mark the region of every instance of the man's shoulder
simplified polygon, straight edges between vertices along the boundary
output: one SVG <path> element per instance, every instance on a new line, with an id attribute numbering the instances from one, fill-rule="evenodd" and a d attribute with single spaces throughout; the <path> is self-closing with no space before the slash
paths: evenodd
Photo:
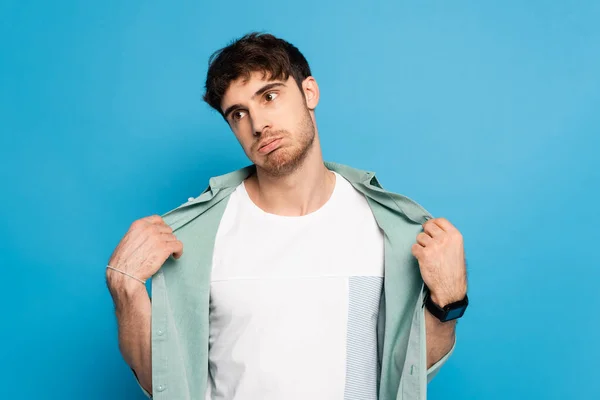
<path id="1" fill-rule="evenodd" d="M 384 213 L 390 218 L 396 217 L 407 218 L 414 223 L 421 224 L 433 217 L 422 205 L 406 195 L 385 189 L 379 180 L 375 172 L 371 170 L 363 170 L 339 163 L 327 162 L 326 164 L 328 168 L 335 171 L 346 178 L 355 188 L 370 200 L 371 208 L 383 208 L 393 213 Z M 381 212 L 377 214 L 383 215 Z"/>
<path id="2" fill-rule="evenodd" d="M 205 215 L 207 211 L 213 209 L 218 204 L 223 202 L 252 172 L 255 166 L 247 166 L 222 175 L 215 176 L 210 178 L 207 187 L 196 197 L 190 197 L 187 202 L 181 204 L 162 215 L 165 222 L 175 230 L 180 228 L 200 216 Z M 216 216 L 212 213 L 208 213 L 211 217 L 217 217 L 223 210 L 217 207 L 219 211 Z"/>

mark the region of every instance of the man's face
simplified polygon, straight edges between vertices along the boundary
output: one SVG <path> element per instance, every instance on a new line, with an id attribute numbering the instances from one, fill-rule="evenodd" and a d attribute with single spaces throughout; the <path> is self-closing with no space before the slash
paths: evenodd
<path id="1" fill-rule="evenodd" d="M 261 169 L 273 176 L 282 176 L 293 172 L 302 162 L 311 148 L 315 137 L 315 127 L 312 116 L 303 93 L 291 76 L 285 81 L 263 79 L 262 72 L 254 72 L 247 81 L 240 79 L 232 82 L 223 97 L 222 110 L 227 121 L 249 159 Z M 311 97 L 310 87 L 316 84 L 313 78 L 308 78 L 310 82 L 307 87 Z"/>

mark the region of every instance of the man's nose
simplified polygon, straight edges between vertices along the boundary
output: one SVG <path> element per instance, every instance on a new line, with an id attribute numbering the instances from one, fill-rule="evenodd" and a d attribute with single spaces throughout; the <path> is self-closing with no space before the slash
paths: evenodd
<path id="1" fill-rule="evenodd" d="M 269 119 L 263 114 L 255 114 L 252 119 L 252 126 L 253 132 L 255 136 L 259 136 L 261 135 L 267 130 L 271 129 L 271 123 Z"/>

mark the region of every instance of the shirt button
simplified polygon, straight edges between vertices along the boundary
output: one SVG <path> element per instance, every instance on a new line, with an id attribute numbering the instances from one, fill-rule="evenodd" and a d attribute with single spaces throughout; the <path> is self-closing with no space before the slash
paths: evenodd
<path id="1" fill-rule="evenodd" d="M 163 335 L 164 331 L 161 329 L 160 328 L 157 332 L 157 334 L 160 335 L 158 336 Z"/>
<path id="2" fill-rule="evenodd" d="M 194 197 L 189 197 L 188 200 L 188 202 L 190 202 L 194 200 Z"/>
<path id="3" fill-rule="evenodd" d="M 159 385 L 157 388 L 158 391 L 161 392 L 165 390 L 166 389 L 166 385 Z"/>

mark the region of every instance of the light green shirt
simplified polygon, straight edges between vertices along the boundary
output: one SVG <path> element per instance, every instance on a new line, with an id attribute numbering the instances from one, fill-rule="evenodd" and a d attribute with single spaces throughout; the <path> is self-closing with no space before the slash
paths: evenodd
<path id="1" fill-rule="evenodd" d="M 152 279 L 152 325 L 151 329 L 153 398 L 158 400 L 169 399 L 204 400 L 208 379 L 208 358 L 210 280 L 213 250 L 216 233 L 230 194 L 256 169 L 253 165 L 228 174 L 210 179 L 208 188 L 198 197 L 163 215 L 164 219 L 184 246 L 184 253 L 180 259 L 169 258 Z M 427 384 L 454 350 L 454 346 L 439 362 L 427 369 L 424 298 L 425 290 L 417 261 L 410 250 L 424 222 L 433 217 L 424 209 L 407 197 L 384 190 L 373 173 L 359 170 L 339 164 L 326 162 L 326 167 L 340 174 L 365 196 L 377 222 L 384 234 L 385 251 L 384 292 L 378 327 L 378 347 L 381 364 L 379 388 L 379 400 L 426 400 Z"/>

